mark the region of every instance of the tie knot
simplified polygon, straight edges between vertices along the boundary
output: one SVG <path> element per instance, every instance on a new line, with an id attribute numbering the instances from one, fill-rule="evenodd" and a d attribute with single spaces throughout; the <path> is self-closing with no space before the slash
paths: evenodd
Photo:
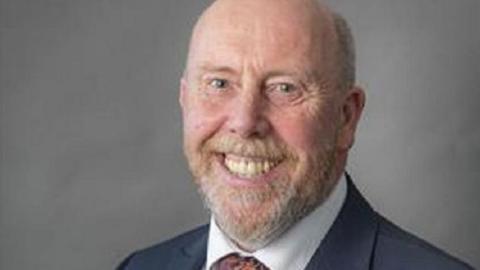
<path id="1" fill-rule="evenodd" d="M 219 259 L 213 264 L 210 270 L 270 270 L 264 264 L 252 256 L 242 256 L 238 253 L 230 253 Z"/>

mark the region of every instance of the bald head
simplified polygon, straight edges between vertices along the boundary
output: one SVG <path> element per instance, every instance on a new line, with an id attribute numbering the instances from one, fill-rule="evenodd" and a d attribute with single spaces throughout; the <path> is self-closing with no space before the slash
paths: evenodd
<path id="1" fill-rule="evenodd" d="M 355 77 L 353 40 L 346 21 L 339 15 L 333 12 L 319 0 L 244 0 L 240 2 L 235 0 L 217 0 L 201 15 L 195 27 L 192 35 L 186 69 L 187 72 L 193 68 L 203 56 L 210 58 L 211 56 L 204 53 L 210 48 L 215 49 L 215 54 L 220 52 L 217 47 L 222 42 L 226 47 L 232 43 L 245 43 L 243 49 L 263 53 L 262 49 L 269 51 L 275 48 L 282 48 L 283 57 L 289 57 L 289 53 L 293 50 L 301 50 L 305 57 L 314 58 L 319 66 L 314 68 L 318 76 L 324 77 L 328 76 L 335 80 L 339 88 L 348 88 L 353 86 Z"/>

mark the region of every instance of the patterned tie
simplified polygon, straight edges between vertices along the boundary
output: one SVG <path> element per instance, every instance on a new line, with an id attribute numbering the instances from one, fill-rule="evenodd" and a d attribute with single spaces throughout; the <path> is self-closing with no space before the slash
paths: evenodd
<path id="1" fill-rule="evenodd" d="M 237 253 L 231 253 L 219 259 L 211 266 L 210 270 L 270 270 L 269 268 L 255 258 L 250 256 L 246 257 L 242 256 Z"/>

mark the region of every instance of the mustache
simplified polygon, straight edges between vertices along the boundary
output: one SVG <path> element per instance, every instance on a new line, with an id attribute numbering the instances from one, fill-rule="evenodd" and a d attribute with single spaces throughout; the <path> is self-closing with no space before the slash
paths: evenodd
<path id="1" fill-rule="evenodd" d="M 271 138 L 254 138 L 244 139 L 228 136 L 223 136 L 221 137 L 216 137 L 212 138 L 206 142 L 205 147 L 207 151 L 232 154 L 253 157 L 259 157 L 277 160 L 292 156 L 291 152 L 286 145 Z"/>

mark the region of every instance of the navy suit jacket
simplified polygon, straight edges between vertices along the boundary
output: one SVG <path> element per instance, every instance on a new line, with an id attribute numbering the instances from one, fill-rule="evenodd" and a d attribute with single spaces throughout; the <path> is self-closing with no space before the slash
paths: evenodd
<path id="1" fill-rule="evenodd" d="M 396 226 L 374 211 L 358 191 L 348 177 L 347 198 L 337 218 L 322 242 L 307 265 L 306 270 L 472 270 L 472 267 L 456 259 Z M 206 261 L 207 242 L 209 229 L 207 224 L 198 228 L 152 247 L 133 253 L 118 266 L 117 270 L 200 270 Z M 289 270 L 287 269 L 271 269 L 275 270 Z"/>

